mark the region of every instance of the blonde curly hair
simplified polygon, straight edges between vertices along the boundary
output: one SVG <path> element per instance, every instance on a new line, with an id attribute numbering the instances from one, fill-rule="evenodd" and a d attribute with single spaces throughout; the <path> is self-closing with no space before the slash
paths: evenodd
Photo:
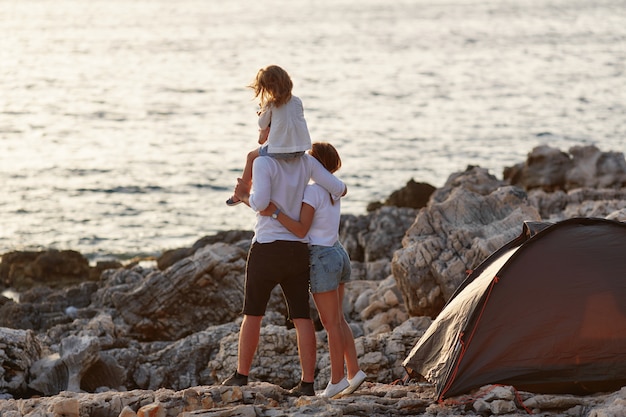
<path id="1" fill-rule="evenodd" d="M 280 67 L 276 65 L 270 65 L 258 71 L 254 81 L 248 87 L 253 89 L 255 93 L 255 98 L 259 98 L 259 103 L 262 109 L 270 104 L 279 107 L 288 102 L 292 96 L 293 83 L 288 73 Z"/>

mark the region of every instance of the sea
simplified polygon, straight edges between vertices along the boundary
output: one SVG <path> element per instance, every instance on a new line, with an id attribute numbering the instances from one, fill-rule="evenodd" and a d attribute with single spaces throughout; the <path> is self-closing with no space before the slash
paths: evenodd
<path id="1" fill-rule="evenodd" d="M 626 151 L 626 1 L 618 0 L 175 0 L 0 0 L 0 254 L 18 250 L 72 249 L 80 252 L 91 261 L 157 256 L 167 249 L 191 246 L 197 239 L 220 231 L 253 228 L 256 215 L 246 206 L 227 207 L 225 203 L 243 169 L 246 153 L 257 146 L 257 104 L 248 86 L 259 69 L 271 64 L 281 65 L 293 78 L 295 95 L 301 97 L 313 141 L 329 141 L 339 150 L 344 165 L 337 175 L 349 186 L 341 207 L 345 214 L 363 215 L 369 202 L 384 200 L 411 179 L 441 187 L 451 174 L 478 164 L 500 179 L 504 168 L 524 161 L 534 146 L 547 145 L 566 151 L 575 146 L 595 145 L 603 151 Z"/>

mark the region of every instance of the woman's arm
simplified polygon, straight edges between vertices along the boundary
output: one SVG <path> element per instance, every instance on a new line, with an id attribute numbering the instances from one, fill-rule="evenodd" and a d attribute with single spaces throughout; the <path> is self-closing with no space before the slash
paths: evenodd
<path id="1" fill-rule="evenodd" d="M 307 234 L 313 221 L 315 210 L 312 206 L 306 203 L 302 203 L 299 221 L 294 220 L 281 211 L 278 212 L 277 220 L 292 233 L 299 238 L 304 238 Z M 273 202 L 270 202 L 269 206 L 260 212 L 261 215 L 266 216 L 270 216 L 276 212 L 278 208 Z"/>

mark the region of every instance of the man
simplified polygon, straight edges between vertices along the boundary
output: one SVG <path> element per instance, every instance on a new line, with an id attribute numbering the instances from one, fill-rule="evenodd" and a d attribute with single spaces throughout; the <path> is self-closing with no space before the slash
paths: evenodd
<path id="1" fill-rule="evenodd" d="M 276 219 L 279 212 L 283 212 L 292 218 L 299 218 L 304 190 L 310 179 L 327 189 L 333 196 L 340 197 L 347 192 L 345 184 L 331 174 L 312 156 L 307 154 L 290 159 L 279 159 L 266 156 L 257 158 L 253 165 L 253 178 L 252 193 L 249 192 L 247 184 L 239 180 L 234 195 L 257 212 L 257 220 L 246 267 L 245 296 L 243 311 L 244 317 L 240 328 L 237 370 L 222 385 L 246 385 L 260 336 L 261 323 L 271 292 L 276 285 L 280 285 L 287 303 L 289 318 L 293 320 L 296 330 L 302 375 L 299 384 L 290 391 L 295 395 L 314 395 L 314 379 L 316 356 L 315 326 L 310 318 L 309 303 L 309 252 L 306 238 L 298 238 L 281 225 Z M 278 208 L 272 216 L 262 216 L 258 213 L 267 207 L 271 200 Z"/>

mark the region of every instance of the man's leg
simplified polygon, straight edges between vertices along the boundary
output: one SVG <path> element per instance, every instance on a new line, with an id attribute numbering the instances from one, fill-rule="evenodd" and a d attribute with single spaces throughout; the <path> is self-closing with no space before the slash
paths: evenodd
<path id="1" fill-rule="evenodd" d="M 282 242 L 277 246 L 276 257 L 272 263 L 277 266 L 276 276 L 280 276 L 279 280 L 288 308 L 289 317 L 293 320 L 296 329 L 298 349 L 302 374 L 300 382 L 289 391 L 293 395 L 315 395 L 314 386 L 316 359 L 316 343 L 315 328 L 310 317 L 309 294 L 309 251 L 307 243 L 295 242 Z"/>
<path id="2" fill-rule="evenodd" d="M 237 373 L 244 375 L 249 375 L 249 374 L 259 341 L 260 335 L 261 324 L 263 316 L 256 316 L 244 315 L 240 330 L 238 346 L 238 358 Z"/>
<path id="3" fill-rule="evenodd" d="M 316 361 L 316 337 L 314 325 L 312 319 L 293 319 L 294 324 L 296 329 L 300 362 L 302 370 L 302 381 L 310 383 L 314 382 Z"/>

